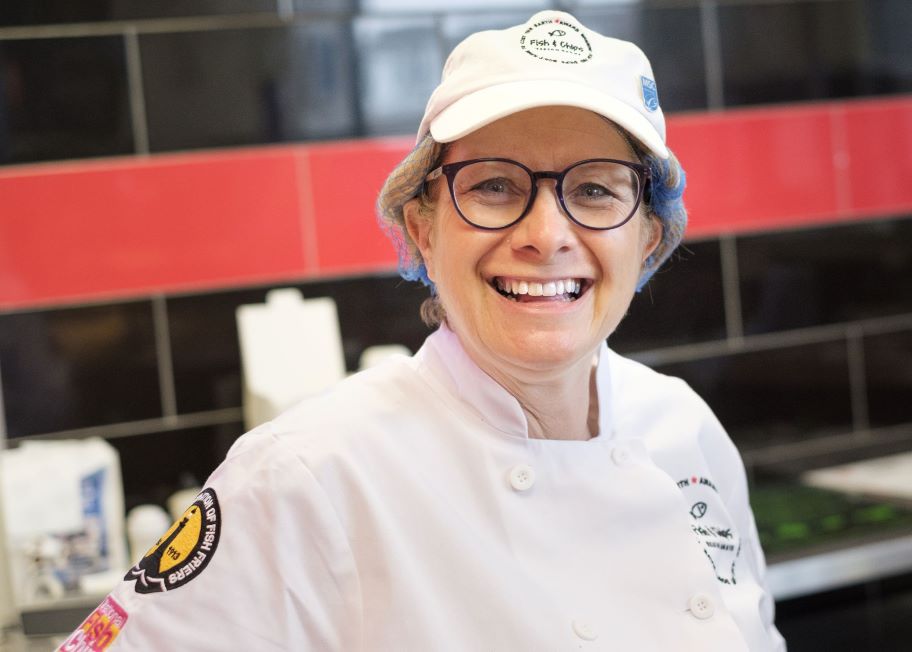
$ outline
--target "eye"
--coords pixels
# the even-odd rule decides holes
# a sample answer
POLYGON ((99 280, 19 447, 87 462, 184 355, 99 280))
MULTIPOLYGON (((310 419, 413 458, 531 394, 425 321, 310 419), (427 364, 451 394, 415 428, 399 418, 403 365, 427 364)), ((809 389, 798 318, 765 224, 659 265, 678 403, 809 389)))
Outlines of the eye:
POLYGON ((604 185, 592 182, 584 182, 573 189, 569 196, 573 201, 586 202, 603 202, 611 200, 617 197, 617 194, 608 187, 604 185))
POLYGON ((614 196, 614 194, 606 187, 592 183, 582 184, 577 190, 578 193, 585 197, 594 199, 614 196))
POLYGON ((509 192, 511 185, 509 181, 503 178, 491 178, 476 184, 471 188, 471 191, 496 194, 509 192))

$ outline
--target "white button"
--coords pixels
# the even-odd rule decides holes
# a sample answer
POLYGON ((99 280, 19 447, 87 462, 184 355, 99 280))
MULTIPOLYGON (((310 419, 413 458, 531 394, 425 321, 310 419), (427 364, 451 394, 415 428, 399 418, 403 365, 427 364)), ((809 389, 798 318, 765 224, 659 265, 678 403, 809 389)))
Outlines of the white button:
POLYGON ((713 600, 708 595, 701 593, 697 593, 689 600, 689 607, 692 615, 701 620, 711 618, 715 611, 713 600))
POLYGON ((574 620, 572 624, 573 629, 577 636, 582 639, 588 641, 592 641, 598 639, 598 634, 587 621, 574 620))
POLYGON ((509 473, 509 479, 511 487, 518 491, 523 491, 527 490, 533 486, 535 479, 535 474, 533 468, 524 464, 513 466, 509 473))
POLYGON ((614 448, 612 452, 612 460, 619 466, 627 466, 631 464, 633 460, 632 452, 625 446, 621 445, 614 448))

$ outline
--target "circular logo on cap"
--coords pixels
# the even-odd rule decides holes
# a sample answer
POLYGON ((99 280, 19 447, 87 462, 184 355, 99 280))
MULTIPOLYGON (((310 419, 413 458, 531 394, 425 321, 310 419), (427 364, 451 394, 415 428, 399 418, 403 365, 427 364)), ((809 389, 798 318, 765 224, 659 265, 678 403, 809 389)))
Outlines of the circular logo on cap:
POLYGON ((535 22, 523 33, 520 39, 520 48, 529 55, 547 61, 565 64, 576 64, 589 61, 593 55, 590 43, 579 27, 559 17, 555 16, 535 22))

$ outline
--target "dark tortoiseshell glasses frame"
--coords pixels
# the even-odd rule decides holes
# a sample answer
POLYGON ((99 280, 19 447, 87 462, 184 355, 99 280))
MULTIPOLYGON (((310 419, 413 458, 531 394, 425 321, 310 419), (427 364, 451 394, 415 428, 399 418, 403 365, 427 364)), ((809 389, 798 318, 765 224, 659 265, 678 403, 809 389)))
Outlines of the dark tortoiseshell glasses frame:
POLYGON ((579 226, 590 230, 603 231, 619 228, 628 222, 636 213, 644 199, 649 202, 649 186, 651 179, 650 167, 630 161, 604 158, 587 159, 579 161, 560 171, 534 171, 521 163, 511 159, 494 157, 473 159, 445 164, 440 166, 429 172, 425 178, 426 184, 442 176, 446 177, 451 198, 461 218, 473 227, 491 231, 505 229, 515 225, 527 216, 535 202, 538 189, 538 181, 545 179, 554 180, 558 201, 567 218, 579 226), (468 166, 484 162, 499 162, 511 164, 524 171, 530 178, 530 190, 525 207, 517 218, 504 225, 496 226, 486 226, 475 223, 465 215, 457 200, 454 181, 459 171, 468 166), (591 163, 608 163, 617 164, 628 168, 636 175, 637 181, 636 197, 632 208, 627 216, 620 222, 607 226, 592 226, 577 219, 567 207, 563 192, 563 183, 568 173, 579 167, 591 163))

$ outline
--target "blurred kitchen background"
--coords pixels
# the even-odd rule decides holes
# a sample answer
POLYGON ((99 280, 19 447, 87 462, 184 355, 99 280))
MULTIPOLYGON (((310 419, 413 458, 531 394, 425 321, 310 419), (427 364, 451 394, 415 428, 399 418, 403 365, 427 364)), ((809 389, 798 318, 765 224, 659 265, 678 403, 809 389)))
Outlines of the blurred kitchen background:
POLYGON ((415 351, 428 333, 417 312, 426 291, 397 277, 394 251, 374 223, 373 200, 387 172, 405 154, 448 51, 468 33, 517 24, 542 7, 571 10, 587 26, 640 44, 653 63, 672 145, 689 174, 690 233, 678 257, 641 292, 610 346, 689 383, 710 403, 744 455, 778 609, 778 625, 793 650, 907 650, 912 648, 912 6, 909 0, 455 0, 3 0, 0 9, 0 440, 8 449, 3 477, 7 564, 0 559, 0 624, 11 647, 24 629, 34 650, 73 628, 105 593, 104 580, 83 580, 99 569, 123 573, 124 513, 140 505, 167 507, 170 495, 201 485, 245 427, 237 307, 261 303, 274 288, 297 288, 305 298, 333 298, 345 368, 353 372, 367 347, 397 343, 415 351), (87 521, 55 544, 13 536, 55 526, 37 512, 44 504, 87 521))

